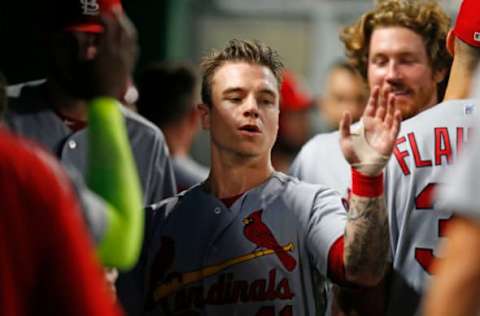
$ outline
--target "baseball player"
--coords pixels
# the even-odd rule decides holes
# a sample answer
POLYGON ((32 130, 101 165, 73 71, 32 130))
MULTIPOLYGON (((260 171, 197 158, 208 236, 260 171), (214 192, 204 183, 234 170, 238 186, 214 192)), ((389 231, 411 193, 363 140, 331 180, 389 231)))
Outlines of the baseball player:
MULTIPOLYGON (((87 134, 88 143, 87 168, 87 174, 86 181, 89 188, 107 202, 102 235, 98 247, 98 252, 104 265, 128 270, 134 266, 138 259, 143 239, 143 230, 144 214, 142 210, 142 194, 133 156, 129 145, 124 121, 120 110, 121 106, 115 97, 125 84, 124 78, 131 71, 135 59, 136 39, 135 31, 128 19, 120 10, 113 10, 112 15, 106 15, 103 19, 104 32, 99 36, 97 54, 95 61, 92 65, 90 80, 93 94, 97 95, 88 105, 88 112, 90 127, 87 134)), ((95 225, 99 218, 99 214, 95 213, 91 222, 95 225)))
MULTIPOLYGON (((36 2, 32 5, 38 5, 38 16, 43 18, 44 36, 48 59, 47 68, 47 80, 37 85, 23 85, 10 100, 9 109, 6 115, 6 122, 13 132, 24 136, 40 143, 63 163, 75 167, 85 177, 87 172, 87 137, 88 109, 86 101, 92 96, 83 92, 89 91, 91 81, 88 73, 91 64, 96 60, 98 35, 103 29, 99 16, 100 12, 106 11, 114 5, 119 5, 119 0, 91 1, 69 0, 48 1, 48 3, 36 2)), ((126 122, 127 132, 143 191, 143 205, 147 205, 174 194, 176 190, 172 169, 163 135, 153 124, 121 106, 120 110, 126 122)), ((118 284, 118 297, 130 315, 139 314, 141 307, 141 299, 140 288, 136 284, 135 278, 121 275, 118 284)), ((145 215, 149 222, 149 214, 145 215)))
POLYGON ((439 212, 435 210, 432 194, 446 172, 466 145, 471 141, 472 129, 477 123, 476 111, 477 101, 466 99, 475 68, 479 61, 478 55, 480 44, 475 38, 480 19, 472 12, 477 12, 480 7, 476 0, 464 0, 460 8, 454 28, 448 35, 447 46, 454 58, 447 88, 444 102, 404 123, 394 151, 395 158, 388 165, 386 175, 386 184, 387 206, 390 211, 391 220, 390 224, 393 260, 393 266, 396 273, 392 279, 389 312, 393 315, 405 314, 406 309, 405 298, 408 293, 412 299, 421 297, 432 274, 432 263, 438 255, 436 247, 445 235, 446 226, 451 220, 451 212, 439 212))
POLYGON ((280 87, 280 105, 279 130, 276 141, 272 150, 272 165, 278 171, 287 172, 295 156, 311 135, 311 129, 309 117, 312 100, 301 88, 298 80, 293 72, 286 70, 282 75, 282 83, 280 87))
MULTIPOLYGON (((53 158, 35 145, 12 135, 1 125, 0 130, 0 189, 2 197, 2 209, 0 213, 0 280, 0 314, 6 316, 42 314, 81 315, 121 315, 120 311, 106 290, 101 270, 95 257, 91 239, 79 214, 81 209, 70 182, 65 173, 53 158)), ((0 126, 7 102, 6 97, 6 81, 0 72, 0 126)), ((117 213, 128 218, 130 214, 117 213)), ((128 249, 124 248, 120 250, 129 253, 128 249)), ((117 258, 115 262, 126 262, 117 258)), ((118 244, 114 251, 120 251, 118 244)), ((137 208, 136 213, 141 214, 137 208)))
MULTIPOLYGON (((98 56, 91 70, 91 87, 96 89, 90 93, 95 97, 89 102, 88 113, 91 125, 88 135, 88 176, 87 180, 89 189, 74 170, 68 169, 71 180, 82 206, 82 213, 97 248, 100 261, 106 266, 127 269, 132 267, 137 260, 142 241, 143 229, 143 216, 141 190, 133 159, 128 142, 123 119, 119 110, 119 103, 114 97, 124 85, 122 74, 130 71, 134 61, 135 34, 128 21, 120 22, 127 17, 115 10, 115 16, 104 16, 105 32, 99 38, 98 56), (120 41, 117 34, 122 34, 126 40, 120 41)), ((7 106, 6 81, 0 72, 0 124, 3 124, 4 113, 7 106)))
POLYGON ((338 130, 338 125, 344 112, 347 111, 352 115, 352 122, 357 122, 360 118, 366 105, 369 92, 365 81, 356 68, 352 64, 345 60, 338 60, 330 66, 326 77, 327 79, 324 90, 324 94, 318 97, 315 102, 318 109, 318 113, 315 117, 318 121, 319 128, 316 129, 320 132, 328 132, 338 130))
POLYGON ((434 262, 432 270, 435 275, 425 296, 424 309, 424 315, 441 315, 478 315, 480 308, 478 304, 478 297, 480 293, 479 267, 480 261, 478 249, 480 245, 480 228, 478 222, 478 213, 479 207, 476 198, 478 191, 478 186, 472 186, 478 183, 478 178, 476 174, 479 156, 478 137, 469 153, 464 153, 458 163, 458 167, 453 167, 444 179, 450 183, 450 189, 441 191, 435 194, 445 202, 441 205, 448 211, 453 210, 455 215, 449 224, 446 236, 448 242, 441 244, 441 259, 434 262))
POLYGON ((6 316, 31 315, 37 314, 48 315, 121 315, 119 308, 113 304, 113 300, 106 287, 99 264, 95 259, 91 241, 84 224, 78 214, 79 206, 67 177, 52 158, 33 144, 19 139, 6 132, 4 128, 0 128, 0 151, 2 158, 0 162, 0 184, 2 195, 2 210, 0 214, 0 255, 2 263, 0 265, 0 314, 6 316))
POLYGON ((231 40, 224 49, 205 58, 202 63, 203 70, 201 115, 202 126, 210 130, 212 163, 209 177, 205 182, 154 206, 156 213, 154 232, 148 252, 146 287, 146 313, 154 315, 186 314, 195 315, 312 315, 323 312, 315 307, 312 273, 316 269, 336 282, 347 284, 373 285, 379 281, 383 273, 388 248, 385 211, 382 201, 382 170, 389 157, 401 120, 399 111, 395 110, 394 99, 387 92, 380 96, 377 88, 364 114, 365 125, 360 134, 350 135, 350 118, 347 114, 341 123, 342 145, 347 160, 352 164, 353 185, 350 211, 347 217, 340 195, 325 187, 307 184, 273 170, 270 158, 278 127, 281 64, 274 50, 257 42, 231 40))
POLYGON ((452 214, 433 211, 432 194, 442 174, 446 171, 470 138, 470 128, 474 124, 475 103, 471 100, 458 100, 466 97, 465 88, 469 86, 472 68, 475 63, 472 58, 476 54, 463 42, 472 43, 473 32, 471 31, 470 18, 464 15, 466 11, 475 9, 475 1, 466 1, 459 14, 455 28, 449 35, 447 45, 454 54, 454 60, 445 97, 445 102, 419 114, 413 118, 404 122, 394 150, 395 159, 391 160, 387 167, 386 182, 387 207, 389 211, 389 219, 393 269, 390 285, 390 294, 387 314, 392 315, 412 315, 417 310, 419 301, 432 272, 431 265, 437 254, 435 248, 441 238, 445 236, 445 228, 452 214))
MULTIPOLYGON (((379 2, 374 9, 366 13, 354 24, 344 29, 341 38, 345 45, 347 54, 371 87, 380 83, 383 89, 390 89, 396 94, 399 108, 402 112, 402 117, 406 119, 437 103, 443 78, 450 63, 450 57, 446 49, 442 44, 445 42, 450 20, 439 4, 433 1, 412 1, 389 0, 379 2)), ((350 184, 348 164, 342 156, 338 143, 339 133, 317 135, 304 146, 291 167, 291 174, 304 181, 328 185, 347 197, 350 184)), ((365 291, 356 292, 350 295, 342 293, 341 309, 348 310, 353 304, 358 313, 373 314, 383 313, 385 308, 378 298, 384 290, 378 289, 372 293, 370 298, 365 297, 365 291)))
MULTIPOLYGON (((480 308, 478 304, 478 299, 480 292, 480 286, 479 274, 480 260, 478 250, 480 246, 479 207, 477 200, 478 190, 478 161, 480 153, 478 142, 478 137, 473 137, 474 144, 466 148, 456 164, 442 177, 444 182, 450 185, 445 188, 440 188, 435 195, 437 199, 434 204, 436 211, 444 209, 447 216, 453 212, 454 216, 450 217, 448 226, 444 238, 449 241, 441 243, 440 249, 436 252, 440 254, 440 259, 433 262, 431 268, 433 276, 425 295, 423 310, 424 315, 434 316, 478 315, 480 308)), ((479 99, 475 99, 477 104, 479 99)), ((478 128, 478 119, 476 124, 478 128)))
MULTIPOLYGON (((419 1, 387 0, 378 2, 376 7, 362 16, 356 23, 344 29, 341 38, 345 45, 347 54, 368 83, 370 88, 377 84, 393 90, 399 97, 397 101, 403 119, 407 119, 419 112, 438 103, 438 97, 441 83, 444 78, 451 59, 444 45, 450 21, 447 15, 439 5, 433 1, 419 1), (363 25, 368 25, 368 29, 363 29, 363 25)), ((338 141, 339 132, 315 135, 303 148, 290 168, 291 174, 306 182, 325 184, 345 195, 349 186, 348 164, 342 156, 338 141)))
MULTIPOLYGON (((445 173, 442 180, 443 184, 435 194, 435 209, 453 212, 455 216, 450 221, 446 235, 448 242, 442 244, 441 255, 441 260, 437 260, 432 267, 435 274, 425 298, 424 311, 425 315, 477 315, 480 309, 478 305, 479 285, 479 254, 477 250, 480 244, 480 230, 478 222, 479 206, 477 197, 479 185, 478 168, 478 162, 480 151, 478 133, 474 133, 473 143, 464 151, 456 164, 445 173)), ((458 88, 461 93, 469 93, 463 90, 467 85, 471 77, 471 69, 477 68, 476 78, 473 82, 471 91, 477 106, 480 99, 478 87, 480 87, 480 63, 479 59, 480 43, 475 38, 475 32, 480 32, 480 19, 474 15, 472 10, 478 10, 478 4, 469 1, 462 4, 457 22, 456 34, 464 34, 457 37, 452 45, 454 49, 455 56, 454 61, 468 51, 468 56, 463 57, 468 63, 464 80, 457 80, 458 88), (462 27, 464 32, 468 27, 471 31, 464 33, 458 29, 462 27)), ((478 120, 475 124, 475 130, 478 130, 478 120)))
POLYGON ((192 143, 199 130, 199 116, 196 108, 199 92, 199 79, 193 67, 186 64, 175 64, 164 62, 166 63, 154 63, 147 66, 142 72, 137 82, 140 95, 137 105, 140 114, 154 123, 161 129, 164 134, 169 148, 177 186, 177 191, 180 192, 206 179, 208 175, 208 168, 197 163, 189 154, 192 143))

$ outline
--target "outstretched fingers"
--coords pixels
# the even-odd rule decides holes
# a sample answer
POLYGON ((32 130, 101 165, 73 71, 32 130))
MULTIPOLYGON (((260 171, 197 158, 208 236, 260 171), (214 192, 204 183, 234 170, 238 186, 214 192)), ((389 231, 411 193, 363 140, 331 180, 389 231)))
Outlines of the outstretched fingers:
POLYGON ((402 119, 401 111, 397 109, 396 108, 393 117, 394 118, 391 126, 390 129, 391 138, 396 139, 399 133, 402 119))
POLYGON ((363 114, 364 117, 374 117, 377 109, 377 105, 379 97, 380 92, 380 88, 378 85, 374 87, 372 91, 366 107, 363 114))
POLYGON ((389 99, 390 89, 387 88, 380 92, 379 91, 379 95, 377 103, 377 107, 375 115, 375 117, 381 121, 384 121, 385 117, 387 113, 387 106, 389 99))
POLYGON ((339 124, 339 128, 341 137, 341 139, 345 139, 349 137, 351 137, 350 136, 351 116, 349 112, 344 112, 342 116, 342 118, 339 124))
POLYGON ((395 110, 395 96, 391 94, 389 94, 388 97, 386 113, 384 121, 384 123, 389 129, 392 125, 394 120, 395 110))

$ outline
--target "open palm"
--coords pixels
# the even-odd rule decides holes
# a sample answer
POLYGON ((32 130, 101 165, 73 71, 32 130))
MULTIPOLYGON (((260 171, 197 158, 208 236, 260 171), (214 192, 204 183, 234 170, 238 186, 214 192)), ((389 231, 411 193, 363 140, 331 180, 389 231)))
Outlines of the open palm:
MULTIPOLYGON (((395 97, 387 90, 380 95, 380 90, 377 85, 373 90, 370 97, 361 119, 363 124, 365 139, 368 146, 367 150, 374 150, 378 155, 389 157, 392 153, 395 142, 399 132, 401 120, 401 114, 395 105, 395 97)), ((363 162, 365 150, 359 150, 358 146, 353 139, 354 135, 350 132, 351 122, 351 117, 349 113, 345 113, 340 123, 340 144, 344 155, 346 159, 351 165, 363 162)))

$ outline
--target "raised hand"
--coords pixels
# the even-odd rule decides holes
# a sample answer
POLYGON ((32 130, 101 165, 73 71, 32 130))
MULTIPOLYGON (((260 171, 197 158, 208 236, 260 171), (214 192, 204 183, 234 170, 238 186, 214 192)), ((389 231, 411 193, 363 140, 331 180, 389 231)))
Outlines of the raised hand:
POLYGON ((373 90, 365 110, 361 119, 361 127, 357 130, 351 133, 351 118, 349 113, 344 113, 340 125, 340 144, 344 155, 347 161, 355 168, 368 175, 375 175, 381 173, 393 150, 394 145, 400 129, 401 119, 401 114, 395 105, 395 98, 388 89, 380 93, 380 89, 377 85, 373 90))
POLYGON ((120 98, 127 87, 127 82, 133 70, 137 54, 137 37, 135 28, 126 15, 122 12, 121 8, 113 8, 112 13, 102 17, 104 28, 104 32, 99 36, 98 52, 95 58, 90 65, 91 69, 90 76, 91 97, 108 96, 120 98))

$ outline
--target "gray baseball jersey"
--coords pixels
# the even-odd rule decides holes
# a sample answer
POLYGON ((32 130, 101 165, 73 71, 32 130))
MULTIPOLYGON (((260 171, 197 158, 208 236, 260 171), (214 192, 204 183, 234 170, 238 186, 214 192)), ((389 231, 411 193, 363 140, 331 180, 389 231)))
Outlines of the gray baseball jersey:
POLYGON ((175 179, 177 184, 177 191, 180 192, 193 186, 203 181, 208 177, 209 169, 202 165, 198 163, 189 156, 172 156, 172 162, 175 175, 175 179))
MULTIPOLYGON (((401 131, 385 173, 385 191, 388 209, 392 259, 394 268, 388 315, 410 315, 414 314, 430 274, 430 265, 435 256, 435 248, 442 236, 444 227, 451 215, 447 212, 438 212, 433 209, 432 193, 434 188, 469 138, 470 127, 474 125, 475 103, 471 100, 461 100, 457 101, 446 101, 402 123, 401 131)), ((325 182, 326 176, 320 173, 334 171, 344 178, 334 181, 349 184, 348 174, 349 169, 338 163, 339 147, 326 148, 324 143, 317 141, 308 143, 306 147, 315 146, 323 150, 316 150, 317 156, 306 156, 315 149, 304 148, 295 163, 296 167, 292 169, 293 174, 303 179, 303 174, 308 174, 308 181, 329 185, 325 182), (301 166, 312 166, 315 160, 319 166, 308 171, 301 166), (346 169, 341 171, 335 170, 339 168, 346 169), (301 174, 296 170, 302 170, 301 174)), ((339 192, 346 192, 348 188, 342 187, 339 192)), ((335 133, 325 137, 334 137, 335 133)))
POLYGON ((394 158, 390 162, 386 171, 386 192, 389 215, 391 242, 394 269, 389 306, 389 315, 400 315, 413 314, 431 276, 431 265, 436 256, 436 248, 443 236, 447 224, 452 212, 440 212, 434 209, 433 193, 436 187, 470 138, 472 129, 476 122, 475 115, 475 100, 453 100, 444 102, 402 123, 402 128, 394 150, 394 158))
MULTIPOLYGON (((437 200, 435 207, 441 210, 452 211, 460 215, 476 220, 480 220, 480 201, 478 197, 480 185, 479 165, 480 157, 480 141, 478 131, 472 141, 472 145, 468 146, 462 154, 458 161, 445 175, 442 182, 443 184, 437 192, 435 197, 437 200)), ((480 122, 477 122, 477 127, 479 126, 480 122)))
POLYGON ((351 185, 350 166, 344 157, 340 147, 339 141, 340 135, 338 131, 336 132, 326 133, 317 135, 310 140, 304 145, 299 153, 290 167, 289 173, 303 181, 310 183, 314 183, 326 185, 346 196, 347 190, 351 185))
MULTIPOLYGON (((33 85, 23 85, 20 90, 16 87, 8 92, 19 95, 9 99, 9 108, 5 117, 8 127, 14 132, 39 143, 61 160, 64 164, 73 166, 84 175, 86 170, 86 128, 73 133, 55 113, 46 98, 45 83, 36 81, 33 85)), ((144 204, 148 205, 175 194, 176 191, 172 167, 163 135, 153 124, 131 111, 122 107, 122 111, 125 117, 128 134, 143 190, 144 196, 144 204)))
MULTIPOLYGON (((327 185, 329 187, 339 192, 344 196, 347 196, 348 190, 351 186, 351 175, 350 166, 345 159, 340 147, 339 139, 340 135, 338 131, 326 133, 317 135, 310 140, 304 145, 299 153, 290 167, 289 173, 303 181, 310 183, 327 185)), ((353 129, 358 128, 359 122, 352 124, 353 129)))
MULTIPOLYGON (((71 131, 53 110, 46 97, 46 86, 44 81, 38 81, 32 84, 19 85, 9 89, 9 93, 12 97, 9 101, 9 109, 5 117, 7 125, 14 132, 41 144, 66 165, 75 167, 84 176, 86 171, 87 128, 76 131, 71 131)), ((126 120, 126 126, 144 195, 144 205, 148 205, 159 201, 176 193, 176 188, 170 159, 163 135, 158 128, 140 116, 122 107, 122 112, 126 120)), ((118 296, 129 315, 138 315, 142 307, 142 300, 141 287, 138 282, 140 271, 134 269, 133 271, 120 277, 117 284, 118 296)), ((150 214, 146 213, 147 224, 150 220, 150 214)))
POLYGON ((146 286, 146 315, 168 315, 184 312, 194 315, 316 315, 314 288, 312 284, 312 270, 316 269, 324 275, 327 271, 328 255, 331 246, 343 234, 346 221, 346 213, 339 194, 323 186, 306 184, 276 171, 265 183, 246 192, 229 208, 199 185, 155 206, 156 214, 153 239, 149 247, 146 286))

